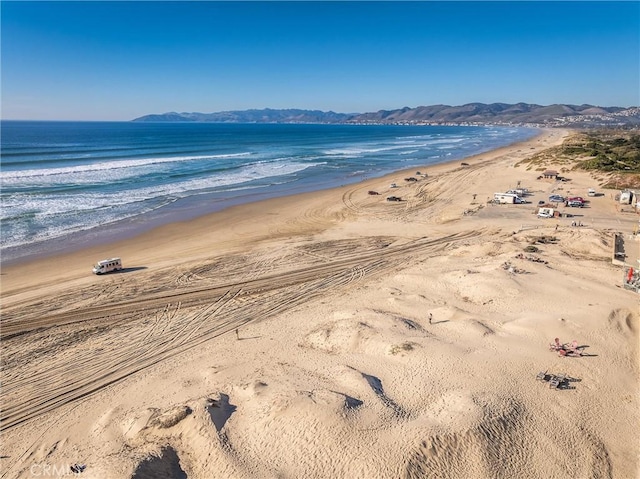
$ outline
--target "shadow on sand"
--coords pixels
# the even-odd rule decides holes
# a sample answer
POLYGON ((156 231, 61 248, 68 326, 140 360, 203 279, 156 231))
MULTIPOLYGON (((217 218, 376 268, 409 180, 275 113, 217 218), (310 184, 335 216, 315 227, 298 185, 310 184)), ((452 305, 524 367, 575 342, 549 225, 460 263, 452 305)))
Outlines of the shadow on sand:
POLYGON ((139 267, 132 267, 124 268, 120 270, 116 271, 114 271, 111 273, 117 274, 121 274, 128 273, 136 271, 148 269, 147 267, 143 266, 139 267))

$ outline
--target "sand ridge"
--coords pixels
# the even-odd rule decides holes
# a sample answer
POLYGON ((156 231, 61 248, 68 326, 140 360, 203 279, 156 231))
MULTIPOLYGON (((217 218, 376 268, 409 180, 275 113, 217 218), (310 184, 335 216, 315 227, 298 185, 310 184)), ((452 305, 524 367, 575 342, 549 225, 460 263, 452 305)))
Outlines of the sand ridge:
MULTIPOLYGON (((612 234, 618 230, 630 231, 638 217, 611 216, 607 198, 598 198, 584 215, 585 227, 573 228, 567 219, 547 221, 535 218, 535 204, 555 185, 535 180, 536 173, 516 166, 521 159, 561 141, 569 132, 550 130, 527 142, 454 163, 421 169, 428 176, 405 183, 406 172, 333 190, 247 205, 181 224, 172 225, 108 247, 119 252, 131 270, 101 278, 87 274, 87 265, 108 251, 106 246, 3 270, 2 361, 2 430, 5 444, 0 477, 31 477, 45 465, 87 464, 81 477, 192 477, 366 477, 560 477, 638 477, 638 296, 619 287, 622 271, 610 262, 612 234), (485 201, 494 192, 513 186, 518 180, 535 192, 530 205, 494 206, 485 201), (588 356, 563 359, 547 348, 554 337, 579 341, 588 356), (534 377, 541 371, 566 374, 571 379, 566 390, 553 390, 534 377), (63 260, 70 267, 53 271, 54 282, 33 273, 63 260), (385 202, 388 194, 402 196, 403 202, 385 202), (537 253, 522 252, 535 241, 537 253)), ((588 174, 575 172, 571 189, 591 187, 588 174)))

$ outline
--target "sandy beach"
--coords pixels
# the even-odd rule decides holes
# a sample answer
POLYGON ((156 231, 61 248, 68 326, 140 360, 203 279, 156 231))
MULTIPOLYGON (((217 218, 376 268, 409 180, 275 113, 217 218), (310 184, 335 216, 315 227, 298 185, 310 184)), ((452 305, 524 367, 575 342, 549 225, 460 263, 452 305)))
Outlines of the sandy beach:
MULTIPOLYGON (((554 192, 587 196, 587 189, 598 186, 588 172, 567 171, 568 183, 539 178, 540 170, 521 161, 562 142, 571 131, 547 129, 531 140, 460 161, 413 170, 334 189, 242 205, 190 221, 166 225, 132 239, 2 268, 2 449, 0 477, 166 478, 555 478, 638 478, 640 443, 638 295, 622 287, 624 267, 612 263, 615 232, 624 233, 632 265, 640 244, 630 236, 638 224, 638 214, 621 210, 608 189, 582 209, 559 207, 575 216, 549 219, 537 218, 537 204, 554 192), (532 192, 524 205, 496 205, 486 201, 518 184, 532 192), (112 256, 121 256, 125 270, 102 276, 91 275, 92 263, 112 256), (578 357, 562 356, 549 348, 555 337, 564 345, 576 341, 578 357), (558 388, 549 387, 554 375, 561 375, 558 388), (403 201, 386 201, 393 194, 403 201)), ((543 167, 561 169, 550 156, 543 167)))

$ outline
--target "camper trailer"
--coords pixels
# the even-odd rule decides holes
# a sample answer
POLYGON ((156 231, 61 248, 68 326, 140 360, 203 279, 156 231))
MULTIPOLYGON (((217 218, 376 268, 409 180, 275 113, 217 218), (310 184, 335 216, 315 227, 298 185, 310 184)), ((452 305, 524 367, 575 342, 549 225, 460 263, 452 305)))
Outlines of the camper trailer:
POLYGON ((494 193, 494 202, 501 204, 521 204, 525 202, 517 194, 507 193, 494 193))
POLYGON ((628 190, 626 190, 621 192, 619 199, 620 204, 631 204, 632 200, 632 192, 628 190))
POLYGON ((554 216, 554 208, 543 207, 539 209, 538 214, 537 216, 541 218, 553 218, 554 216))
POLYGON ((122 270, 122 263, 120 258, 112 258, 110 259, 102 260, 95 264, 93 268, 93 273, 98 275, 107 273, 113 271, 117 271, 122 270))

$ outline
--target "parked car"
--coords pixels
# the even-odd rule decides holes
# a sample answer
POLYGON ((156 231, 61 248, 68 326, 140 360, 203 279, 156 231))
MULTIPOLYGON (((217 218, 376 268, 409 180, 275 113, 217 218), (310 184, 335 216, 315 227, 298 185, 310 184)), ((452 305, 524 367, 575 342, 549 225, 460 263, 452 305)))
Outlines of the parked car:
POLYGON ((550 196, 549 197, 549 201, 552 202, 556 202, 561 203, 565 201, 565 198, 559 195, 552 195, 550 196))
POLYGON ((388 201, 401 201, 403 200, 399 197, 395 196, 390 196, 385 199, 388 201))

